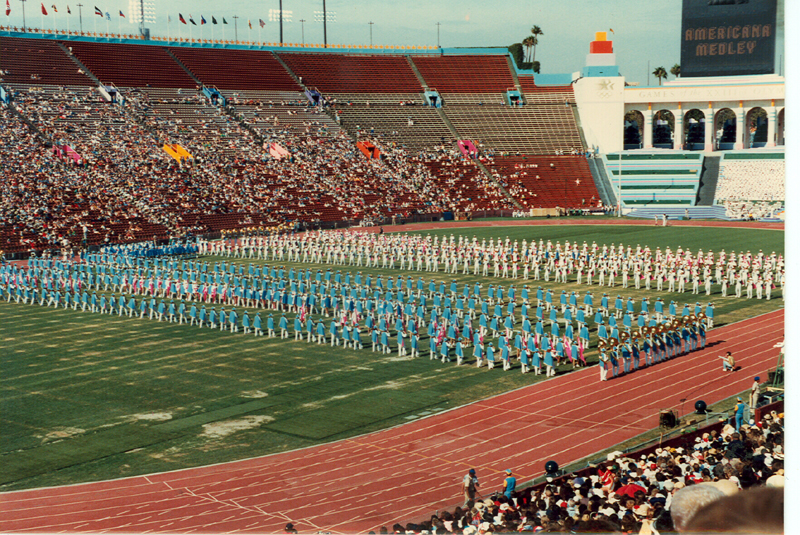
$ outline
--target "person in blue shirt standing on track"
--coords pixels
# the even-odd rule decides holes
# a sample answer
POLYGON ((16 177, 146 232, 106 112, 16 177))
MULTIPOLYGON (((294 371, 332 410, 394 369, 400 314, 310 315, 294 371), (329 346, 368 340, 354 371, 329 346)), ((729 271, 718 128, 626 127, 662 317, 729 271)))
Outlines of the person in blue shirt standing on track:
POLYGON ((503 493, 509 500, 511 499, 516 487, 516 478, 512 476, 512 471, 509 469, 505 470, 506 476, 503 483, 503 493))

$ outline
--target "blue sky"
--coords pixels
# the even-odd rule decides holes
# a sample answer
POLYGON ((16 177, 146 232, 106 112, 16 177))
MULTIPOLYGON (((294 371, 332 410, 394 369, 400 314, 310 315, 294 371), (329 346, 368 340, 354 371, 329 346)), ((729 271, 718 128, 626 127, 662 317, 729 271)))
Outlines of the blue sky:
MULTIPOLYGON (((556 2, 509 0, 501 2, 462 0, 455 2, 437 2, 418 0, 404 0, 400 2, 353 0, 327 0, 327 11, 336 13, 336 22, 328 24, 328 43, 370 44, 370 20, 375 45, 437 45, 437 22, 441 23, 440 38, 442 47, 507 46, 526 37, 535 23, 544 30, 536 56, 542 62, 542 72, 555 73, 578 71, 583 67, 589 44, 596 32, 614 28, 613 41, 621 72, 631 81, 646 83, 648 59, 651 73, 658 65, 668 68, 680 61, 679 37, 681 20, 681 0, 661 0, 654 2, 639 0, 563 0, 556 2)), ((262 41, 278 41, 278 22, 269 22, 269 9, 278 9, 279 1, 255 2, 248 0, 229 0, 225 2, 174 0, 169 2, 154 0, 157 23, 149 25, 154 35, 178 34, 189 38, 189 27, 177 23, 178 14, 192 15, 199 24, 201 14, 210 24, 191 28, 193 38, 212 38, 211 16, 228 19, 225 38, 233 38, 234 15, 238 15, 239 39, 248 39, 247 20, 252 20, 253 28, 249 39, 259 40, 258 18, 267 22, 260 35, 262 41), (168 29, 168 15, 173 18, 168 29)), ((303 29, 306 43, 322 43, 322 23, 314 21, 314 11, 322 11, 322 0, 283 0, 283 9, 292 12, 292 22, 284 23, 284 42, 301 42, 303 29)), ((111 14, 109 31, 128 33, 136 30, 130 22, 130 0, 95 0, 96 4, 84 3, 83 12, 84 31, 105 31, 106 22, 94 15, 94 5, 111 14), (126 13, 126 19, 118 18, 119 9, 126 13)), ((44 18, 44 27, 66 29, 68 22, 73 30, 78 28, 77 1, 47 0, 43 3, 52 15, 44 18), (59 11, 54 18, 51 7, 54 1, 59 11), (65 14, 69 3, 72 16, 65 14)), ((43 24, 38 2, 27 0, 26 15, 28 25, 37 27, 43 24)), ((22 25, 22 2, 11 0, 11 17, 3 17, 8 25, 22 25)), ((213 28, 215 38, 222 38, 222 25, 213 28)), ((778 49, 783 48, 783 38, 779 33, 778 49)))

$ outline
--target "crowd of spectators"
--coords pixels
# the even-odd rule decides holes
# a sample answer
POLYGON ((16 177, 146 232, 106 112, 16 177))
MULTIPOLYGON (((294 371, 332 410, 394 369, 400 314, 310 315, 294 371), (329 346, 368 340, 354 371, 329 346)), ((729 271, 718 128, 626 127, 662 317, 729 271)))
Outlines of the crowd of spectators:
POLYGON ((766 218, 776 218, 778 214, 784 210, 783 203, 764 201, 725 201, 722 203, 726 210, 726 216, 732 219, 741 220, 756 220, 766 218))
POLYGON ((786 167, 784 159, 759 159, 745 160, 723 159, 720 168, 720 173, 716 189, 715 198, 719 201, 784 201, 786 197, 785 188, 786 167))
POLYGON ((421 523, 394 524, 392 532, 397 533, 461 533, 465 535, 516 532, 612 532, 633 533, 696 532, 721 531, 778 533, 783 531, 783 489, 784 483, 783 414, 772 411, 757 423, 751 420, 736 432, 732 425, 727 425, 719 432, 704 433, 679 448, 659 448, 630 457, 618 452, 609 455, 608 461, 582 475, 573 474, 513 493, 510 499, 500 492, 450 511, 439 512, 421 523))
MULTIPOLYGON (((198 90, 120 89, 116 103, 106 102, 94 87, 13 87, 12 107, 38 129, 43 138, 38 138, 4 105, 0 130, 6 141, 3 150, 14 164, 5 170, 2 223, 5 251, 150 240, 247 226, 274 225, 296 220, 308 223, 327 221, 374 222, 397 216, 448 211, 508 208, 512 205, 492 181, 454 148, 412 153, 394 143, 373 139, 382 156, 368 160, 343 132, 333 133, 307 128, 300 131, 281 124, 266 130, 267 142, 257 144, 249 131, 218 107, 211 106, 198 90), (192 157, 175 160, 160 147, 165 144, 180 144, 192 157), (269 147, 274 141, 289 150, 289 158, 270 157, 269 147)), ((301 111, 300 103, 282 102, 273 106, 292 106, 301 111)), ((257 108, 265 103, 247 100, 257 108)))

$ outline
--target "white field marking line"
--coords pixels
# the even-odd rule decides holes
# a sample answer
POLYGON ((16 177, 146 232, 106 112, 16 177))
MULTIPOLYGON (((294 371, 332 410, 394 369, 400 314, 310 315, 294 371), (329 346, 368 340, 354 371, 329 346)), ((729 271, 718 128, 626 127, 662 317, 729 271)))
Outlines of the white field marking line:
MULTIPOLYGON (((150 360, 141 360, 141 358, 148 353, 146 349, 140 349, 144 346, 137 345, 132 347, 140 350, 130 357, 125 357, 121 360, 128 360, 135 361, 135 364, 131 363, 129 367, 140 364, 151 364, 163 361, 175 360, 176 364, 171 366, 176 366, 186 357, 200 353, 219 350, 219 346, 197 349, 181 355, 167 355, 150 360)), ((103 362, 98 361, 96 362, 81 362, 73 366, 64 368, 45 370, 33 373, 0 379, 0 383, 9 382, 45 375, 56 372, 63 372, 89 366, 97 366, 103 362)), ((92 373, 101 373, 104 369, 100 369, 92 373)), ((207 360, 202 360, 197 362, 204 362, 207 360)), ((129 372, 136 370, 130 369, 129 372)))
POLYGON ((232 500, 218 500, 212 493, 198 494, 188 487, 183 487, 184 490, 192 496, 199 498, 201 501, 204 500, 224 505, 230 506, 250 512, 265 514, 264 511, 250 507, 243 506, 232 500))
MULTIPOLYGON (((15 511, 28 511, 38 509, 45 509, 46 514, 40 515, 30 515, 27 519, 46 518, 53 518, 57 516, 65 516, 75 514, 75 511, 59 512, 54 511, 52 505, 45 505, 19 509, 15 509, 15 511)), ((86 505, 95 502, 105 501, 114 497, 109 497, 104 495, 100 496, 96 493, 89 493, 94 499, 80 499, 76 496, 74 501, 60 503, 58 507, 67 507, 77 505, 86 505)), ((168 497, 155 499, 137 504, 133 511, 152 506, 160 503, 173 501, 176 497, 172 495, 168 497)), ((117 496, 116 498, 125 498, 129 499, 141 496, 152 496, 154 492, 152 488, 144 492, 132 495, 129 494, 117 496)), ((91 509, 92 512, 101 513, 105 511, 113 512, 120 506, 109 506, 100 508, 91 509)), ((169 491, 181 490, 170 487, 168 483, 164 482, 169 491)), ((83 507, 82 511, 86 511, 87 507, 83 507)), ((110 519, 114 517, 104 517, 110 519)))
MULTIPOLYGON (((217 500, 212 497, 207 497, 196 494, 189 489, 172 489, 170 486, 170 490, 185 490, 189 496, 200 499, 199 505, 204 502, 209 503, 213 502, 231 508, 231 504, 225 501, 221 501, 217 500)), ((175 511, 175 508, 169 508, 141 519, 132 521, 138 526, 142 526, 145 521, 162 514, 175 511)), ((269 514, 262 511, 253 511, 249 508, 233 503, 238 508, 246 510, 253 513, 269 514)), ((92 523, 102 521, 116 519, 114 517, 109 516, 92 520, 92 523)), ((157 500, 144 505, 151 506, 160 502, 173 500, 170 497, 170 500, 157 500)), ((60 524, 56 524, 49 526, 37 526, 36 530, 43 529, 48 529, 60 524)), ((195 506, 199 504, 188 504, 181 507, 195 506)), ((119 529, 116 525, 113 529, 119 529)), ((120 513, 114 516, 121 516, 120 513)), ((29 517, 31 519, 38 517, 29 517)), ((92 510, 96 512, 100 510, 92 510)), ((48 518, 46 515, 44 518, 48 518)))

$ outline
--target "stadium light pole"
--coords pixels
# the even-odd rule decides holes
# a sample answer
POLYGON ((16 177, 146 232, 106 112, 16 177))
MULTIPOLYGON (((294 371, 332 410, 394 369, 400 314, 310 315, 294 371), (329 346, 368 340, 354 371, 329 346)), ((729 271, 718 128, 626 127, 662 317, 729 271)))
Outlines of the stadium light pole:
POLYGON ((82 24, 82 8, 83 4, 78 3, 77 6, 79 9, 79 18, 80 30, 80 34, 83 35, 82 24))
POLYGON ((23 24, 23 32, 27 32, 26 28, 25 9, 25 4, 26 0, 20 0, 22 4, 23 24))
POLYGON ((327 19, 326 0, 323 0, 323 29, 324 47, 327 48, 327 19))
POLYGON ((369 22, 368 22, 370 30, 370 47, 374 46, 373 45, 373 27, 374 23, 375 22, 371 21, 369 22))
POLYGON ((441 23, 439 22, 436 23, 437 29, 437 48, 441 48, 440 43, 440 29, 441 23))
POLYGON ((619 154, 618 165, 618 217, 621 217, 621 186, 622 154, 621 150, 619 154))
POLYGON ((233 18, 235 22, 235 42, 239 43, 238 42, 238 16, 233 16, 233 18))
POLYGON ((304 22, 307 20, 303 19, 299 19, 299 21, 301 24, 301 30, 302 44, 304 44, 305 43, 304 38, 304 22))
POLYGON ((284 41, 283 36, 283 19, 282 0, 279 0, 279 34, 280 42, 282 45, 284 41))

